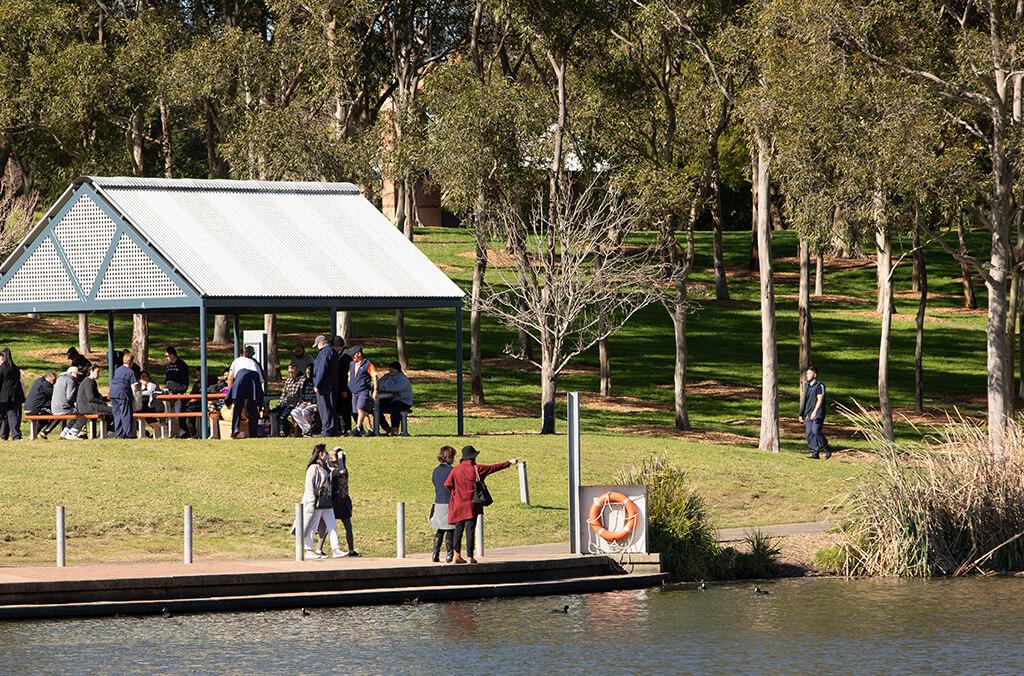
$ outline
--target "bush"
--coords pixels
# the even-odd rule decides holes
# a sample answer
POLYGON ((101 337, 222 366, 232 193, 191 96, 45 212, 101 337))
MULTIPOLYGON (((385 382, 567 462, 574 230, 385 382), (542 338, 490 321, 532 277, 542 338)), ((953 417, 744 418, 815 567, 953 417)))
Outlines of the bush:
POLYGON ((877 428, 860 416, 851 416, 869 439, 874 440, 880 458, 874 470, 852 494, 850 524, 845 530, 843 571, 848 575, 903 577, 955 576, 967 574, 1019 570, 1024 566, 1024 430, 1019 423, 1010 424, 1008 458, 1000 462, 989 456, 986 430, 962 419, 950 423, 941 436, 924 445, 885 441, 877 428))
POLYGON ((710 523, 705 501, 687 482, 684 470, 671 465, 665 456, 652 456, 624 470, 617 479, 621 484, 647 485, 648 538, 651 549, 660 553, 667 569, 674 581, 713 579, 720 550, 715 537, 715 530, 710 523))
POLYGON ((844 548, 838 545, 833 545, 816 551, 813 558, 813 563, 816 569, 823 573, 834 575, 840 574, 846 570, 846 554, 844 548))

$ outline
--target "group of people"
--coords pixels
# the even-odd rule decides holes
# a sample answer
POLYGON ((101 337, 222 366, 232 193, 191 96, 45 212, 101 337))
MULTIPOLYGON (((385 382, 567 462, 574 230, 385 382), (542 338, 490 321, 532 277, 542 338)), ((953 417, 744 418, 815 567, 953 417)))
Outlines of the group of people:
MULTIPOLYGON (((129 351, 114 354, 121 363, 113 373, 107 398, 101 394, 97 382, 102 367, 92 363, 72 347, 67 352, 70 366, 59 375, 50 370, 31 384, 27 398, 23 394, 17 407, 2 405, 7 427, 13 431, 13 438, 20 438, 21 402, 27 414, 42 415, 77 416, 73 419, 49 421, 39 432, 39 436, 45 438, 63 423, 60 438, 72 440, 83 438, 87 415, 98 415, 112 423, 114 438, 129 438, 133 436, 133 414, 156 411, 156 397, 160 390, 148 371, 140 369, 129 351)), ((172 393, 185 393, 189 383, 189 367, 178 355, 175 346, 166 346, 165 391, 172 393)), ((0 400, 8 389, 14 391, 14 381, 21 388, 20 371, 13 363, 8 349, 0 353, 0 400)), ((188 426, 182 426, 181 436, 189 436, 188 426)), ((178 401, 176 411, 185 410, 178 401)))
MULTIPOLYGON (((519 463, 515 458, 493 464, 478 464, 476 460, 480 454, 472 445, 462 447, 460 461, 455 465, 456 448, 445 444, 438 452, 439 465, 433 470, 432 477, 435 499, 427 519, 434 530, 432 560, 439 563, 442 545, 445 549, 445 563, 478 563, 474 555, 476 520, 488 503, 489 493, 481 489, 485 477, 519 463), (466 557, 461 555, 464 536, 466 557)), ((301 501, 303 510, 302 533, 305 559, 358 556, 355 549, 352 522, 352 502, 349 492, 349 472, 345 453, 338 447, 329 453, 324 443, 315 444, 305 472, 304 490, 301 501), (345 530, 347 549, 341 549, 336 522, 340 520, 345 530), (314 534, 319 536, 319 547, 315 543, 314 534), (327 554, 326 548, 329 543, 331 554, 327 554)), ((292 529, 292 534, 300 524, 296 523, 292 529)))

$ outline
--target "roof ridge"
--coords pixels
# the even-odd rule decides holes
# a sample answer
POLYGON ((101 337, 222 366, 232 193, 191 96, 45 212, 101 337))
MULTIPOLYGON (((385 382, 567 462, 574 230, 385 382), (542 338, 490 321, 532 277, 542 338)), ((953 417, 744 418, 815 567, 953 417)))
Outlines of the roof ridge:
POLYGON ((236 192, 317 193, 334 194, 361 194, 361 190, 355 185, 347 182, 315 182, 218 179, 134 177, 117 176, 113 177, 93 176, 83 176, 77 183, 88 183, 100 188, 180 190, 227 191, 236 192))

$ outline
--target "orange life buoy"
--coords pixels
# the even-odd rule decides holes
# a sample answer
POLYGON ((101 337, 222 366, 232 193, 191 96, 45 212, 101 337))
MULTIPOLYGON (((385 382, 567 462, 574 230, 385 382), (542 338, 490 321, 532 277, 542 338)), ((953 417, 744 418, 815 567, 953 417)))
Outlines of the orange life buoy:
POLYGON ((639 517, 639 512, 634 502, 622 493, 616 492, 609 492, 596 499, 590 509, 588 522, 593 531, 601 538, 609 542, 619 541, 627 538, 633 531, 639 517), (605 528, 602 522, 602 510, 610 503, 622 504, 626 514, 625 523, 623 529, 616 531, 610 531, 605 528))

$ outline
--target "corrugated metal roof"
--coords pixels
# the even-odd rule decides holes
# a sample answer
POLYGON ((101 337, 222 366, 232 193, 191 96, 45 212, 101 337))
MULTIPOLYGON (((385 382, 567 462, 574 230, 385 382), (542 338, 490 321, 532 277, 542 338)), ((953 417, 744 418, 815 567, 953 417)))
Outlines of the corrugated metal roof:
POLYGON ((369 202, 354 185, 346 183, 301 183, 249 181, 88 177, 88 181, 205 297, 462 298, 463 292, 369 202))

